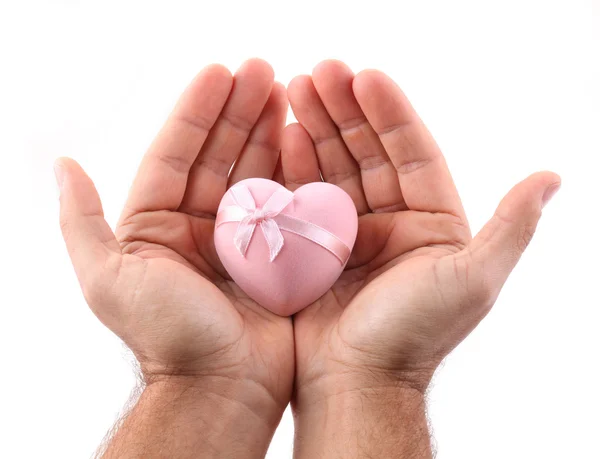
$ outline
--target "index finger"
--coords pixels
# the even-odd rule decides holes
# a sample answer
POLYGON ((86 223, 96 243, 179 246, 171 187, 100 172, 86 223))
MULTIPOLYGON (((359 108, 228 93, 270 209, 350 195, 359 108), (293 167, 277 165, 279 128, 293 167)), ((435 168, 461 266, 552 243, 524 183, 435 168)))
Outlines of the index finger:
POLYGON ((459 196, 444 158, 436 143, 402 91, 391 78, 381 72, 373 70, 367 70, 358 74, 353 80, 353 92, 367 119, 377 133, 398 174, 402 195, 407 206, 411 210, 448 213, 464 219, 464 212, 459 196))

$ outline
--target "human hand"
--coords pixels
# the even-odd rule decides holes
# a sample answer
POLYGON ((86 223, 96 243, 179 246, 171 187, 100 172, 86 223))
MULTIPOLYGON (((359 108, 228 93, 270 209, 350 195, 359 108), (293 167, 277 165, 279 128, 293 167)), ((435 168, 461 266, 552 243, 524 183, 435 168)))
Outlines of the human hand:
POLYGON ((324 419, 329 399, 343 394, 368 394, 371 399, 377 391, 387 392, 391 388, 422 394, 441 360, 473 329, 492 307, 505 281, 532 237, 543 206, 559 186, 560 178, 549 171, 534 174, 513 188, 503 200, 489 223, 473 239, 456 189, 441 152, 404 95, 392 80, 381 72, 369 70, 354 76, 348 67, 338 61, 325 61, 315 68, 312 76, 299 76, 289 84, 288 99, 299 123, 286 128, 282 142, 282 165, 286 186, 293 190, 302 184, 323 179, 341 187, 353 198, 359 214, 359 232, 352 256, 344 273, 328 293, 295 316, 296 374, 294 405, 299 417, 316 410, 320 416, 305 416, 312 419, 324 419))
POLYGON ((219 261, 213 243, 214 220, 218 205, 228 186, 247 177, 273 177, 279 157, 280 141, 288 107, 284 86, 274 82, 272 68, 261 60, 249 60, 233 76, 224 67, 216 65, 205 68, 188 87, 144 158, 114 235, 104 219, 100 199, 91 181, 74 161, 66 158, 58 161, 56 169, 61 195, 61 227, 74 266, 87 302, 98 318, 127 344, 138 360, 146 385, 167 381, 201 381, 204 396, 211 391, 235 404, 256 423, 256 417, 273 431, 290 397, 293 378, 294 356, 292 323, 290 319, 274 315, 251 300, 232 282, 219 261))

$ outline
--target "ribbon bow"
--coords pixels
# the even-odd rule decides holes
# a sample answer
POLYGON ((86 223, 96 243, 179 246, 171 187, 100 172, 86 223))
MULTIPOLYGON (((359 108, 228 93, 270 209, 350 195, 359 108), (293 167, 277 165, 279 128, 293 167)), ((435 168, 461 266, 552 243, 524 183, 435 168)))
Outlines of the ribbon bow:
POLYGON ((344 264, 349 258, 351 250, 339 238, 323 228, 309 222, 281 213, 293 201, 294 193, 282 187, 277 189, 269 198, 262 208, 258 208, 250 191, 244 184, 238 184, 229 190, 236 205, 226 207, 220 210, 217 216, 216 226, 226 223, 239 222, 234 238, 234 244, 240 253, 245 256, 249 245, 257 225, 261 227, 262 232, 269 247, 270 262, 274 261, 284 245, 284 240, 281 230, 291 232, 310 240, 328 250, 344 264))
POLYGON ((244 257, 254 232, 257 225, 259 225, 262 231, 269 248, 270 254, 270 261, 274 260, 282 249, 284 243, 284 239, 278 225, 273 219, 293 200, 293 193, 284 188, 277 189, 260 209, 257 207, 252 195, 246 186, 242 185, 231 188, 231 194, 238 207, 244 210, 246 214, 241 220, 238 226, 234 239, 235 246, 244 257))

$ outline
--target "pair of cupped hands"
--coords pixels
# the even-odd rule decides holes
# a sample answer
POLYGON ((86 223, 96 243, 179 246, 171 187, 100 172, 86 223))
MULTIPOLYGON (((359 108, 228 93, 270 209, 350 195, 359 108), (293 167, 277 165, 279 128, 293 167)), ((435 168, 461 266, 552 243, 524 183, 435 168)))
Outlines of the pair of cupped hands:
POLYGON ((474 239, 443 154, 399 87, 381 71, 367 70, 355 74, 340 61, 322 61, 309 76, 297 76, 287 88, 275 81, 271 66, 259 58, 245 62, 234 75, 221 65, 206 66, 189 85, 143 159, 114 234, 104 219, 100 200, 91 180, 73 159, 59 158, 55 167, 61 195, 61 225, 66 243, 87 302, 100 320, 126 343, 138 360, 146 384, 188 384, 205 380, 208 389, 237 400, 265 422, 275 426, 289 401, 296 410, 318 405, 341 392, 397 387, 423 394, 438 364, 486 315, 532 236, 543 207, 558 188, 561 180, 552 172, 538 172, 515 186, 505 197, 490 220, 474 239), (253 301, 232 281, 218 259, 213 241, 216 211, 222 197, 232 184, 252 176, 273 179, 293 191, 306 183, 324 180, 340 187, 352 197, 358 213, 359 228, 355 247, 343 274, 326 294, 293 317, 279 317, 253 301), (298 122, 285 126, 289 104, 298 122))

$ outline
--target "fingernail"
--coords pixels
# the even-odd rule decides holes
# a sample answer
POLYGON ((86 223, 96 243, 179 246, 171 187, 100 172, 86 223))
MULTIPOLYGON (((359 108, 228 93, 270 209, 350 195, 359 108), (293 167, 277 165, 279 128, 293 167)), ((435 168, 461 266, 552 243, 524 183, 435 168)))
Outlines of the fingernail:
POLYGON ((554 184, 549 186, 544 193, 543 197, 542 198, 542 208, 545 207, 552 198, 558 191, 560 188, 561 184, 560 183, 556 183, 554 184))
POLYGON ((64 170, 63 166, 58 163, 54 163, 54 172, 56 177, 56 181, 59 189, 59 193, 62 188, 64 180, 64 170))

